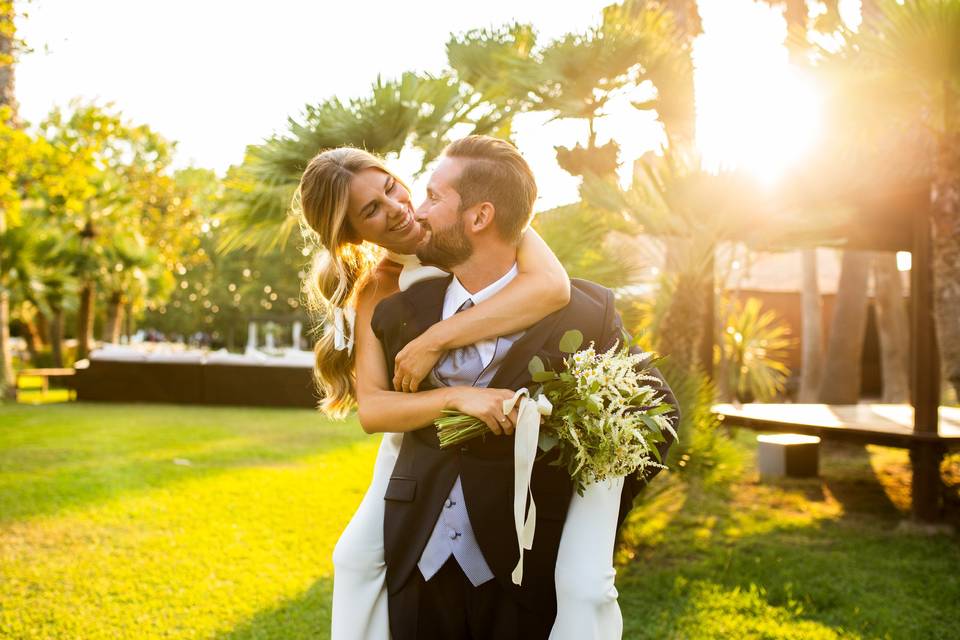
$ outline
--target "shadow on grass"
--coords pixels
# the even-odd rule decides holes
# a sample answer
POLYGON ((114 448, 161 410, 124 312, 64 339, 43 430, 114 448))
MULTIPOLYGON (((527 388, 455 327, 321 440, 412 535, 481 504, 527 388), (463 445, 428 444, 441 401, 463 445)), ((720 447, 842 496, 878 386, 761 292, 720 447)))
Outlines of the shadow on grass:
POLYGON ((1 407, 0 415, 8 423, 0 436, 0 524, 51 513, 67 508, 109 500, 125 494, 162 487, 175 482, 200 478, 243 467, 293 464, 298 459, 354 444, 366 437, 354 422, 331 424, 312 411, 133 405, 122 407, 84 404, 53 407, 1 407))
POLYGON ((332 578, 318 579, 302 597, 285 601, 274 608, 262 611, 245 623, 230 631, 216 636, 217 640, 305 640, 326 639, 330 637, 330 626, 332 587, 332 578))

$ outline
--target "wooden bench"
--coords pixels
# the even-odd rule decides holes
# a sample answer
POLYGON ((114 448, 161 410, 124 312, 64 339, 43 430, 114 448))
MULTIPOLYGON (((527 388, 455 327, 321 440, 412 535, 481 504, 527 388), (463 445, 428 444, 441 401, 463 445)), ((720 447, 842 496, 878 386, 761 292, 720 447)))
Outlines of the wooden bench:
MULTIPOLYGON (((742 405, 718 404, 711 408, 724 424, 762 431, 796 433, 817 436, 821 438, 909 449, 912 470, 911 490, 913 518, 930 523, 942 519, 943 487, 940 465, 944 455, 951 449, 960 449, 960 408, 940 406, 938 412, 931 412, 937 426, 937 432, 914 431, 914 407, 907 404, 874 404, 864 403, 851 405, 751 403, 742 405)), ((929 424, 933 423, 930 416, 924 415, 929 424)))
POLYGON ((71 368, 38 368, 36 369, 26 369, 22 370, 17 373, 17 389, 19 393, 20 377, 39 377, 42 379, 41 386, 41 392, 44 397, 49 393, 49 380, 52 376, 56 378, 63 377, 70 377, 75 375, 75 369, 71 368))
POLYGON ((960 448, 960 408, 940 406, 939 433, 918 433, 913 430, 913 406, 906 404, 872 404, 864 403, 853 405, 751 403, 742 405, 716 404, 711 409, 726 424, 763 431, 798 433, 845 441, 910 449, 919 443, 937 443, 946 448, 960 448))

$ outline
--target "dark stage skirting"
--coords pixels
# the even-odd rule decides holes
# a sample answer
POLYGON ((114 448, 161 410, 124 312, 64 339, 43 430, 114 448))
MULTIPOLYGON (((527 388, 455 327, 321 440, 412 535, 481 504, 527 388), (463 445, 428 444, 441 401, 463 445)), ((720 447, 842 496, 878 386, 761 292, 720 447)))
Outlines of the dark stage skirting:
POLYGON ((87 369, 78 369, 72 381, 79 401, 162 403, 219 405, 316 407, 318 401, 309 368, 222 364, 143 362, 93 360, 87 369))

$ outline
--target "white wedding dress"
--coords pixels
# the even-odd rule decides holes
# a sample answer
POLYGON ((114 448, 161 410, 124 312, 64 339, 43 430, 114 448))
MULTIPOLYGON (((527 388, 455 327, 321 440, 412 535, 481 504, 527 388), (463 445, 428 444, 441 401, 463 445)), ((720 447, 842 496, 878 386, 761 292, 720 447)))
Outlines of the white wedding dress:
MULTIPOLYGON (((610 481, 588 485, 583 496, 573 494, 560 542, 555 574, 558 612, 549 640, 616 640, 621 638, 623 622, 614 584, 615 572, 612 562, 623 477, 610 481)), ((403 437, 402 433, 384 433, 378 452, 371 483, 358 509, 338 540, 333 553, 334 574, 331 640, 389 640, 389 632, 383 539, 384 507, 383 497, 398 456, 403 437)), ((389 259, 402 265, 399 283, 401 291, 421 280, 447 276, 447 272, 420 264, 416 257, 389 253, 389 259)))

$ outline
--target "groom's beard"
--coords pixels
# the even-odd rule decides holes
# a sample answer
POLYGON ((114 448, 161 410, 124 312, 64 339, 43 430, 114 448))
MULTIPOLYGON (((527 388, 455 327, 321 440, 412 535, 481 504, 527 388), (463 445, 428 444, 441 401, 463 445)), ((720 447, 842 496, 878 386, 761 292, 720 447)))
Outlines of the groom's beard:
POLYGON ((466 261, 472 254, 473 248, 464 230, 464 217, 460 215, 458 222, 444 229, 437 229, 426 225, 430 232, 430 236, 427 242, 416 250, 417 256, 423 264, 436 266, 448 271, 466 261))

